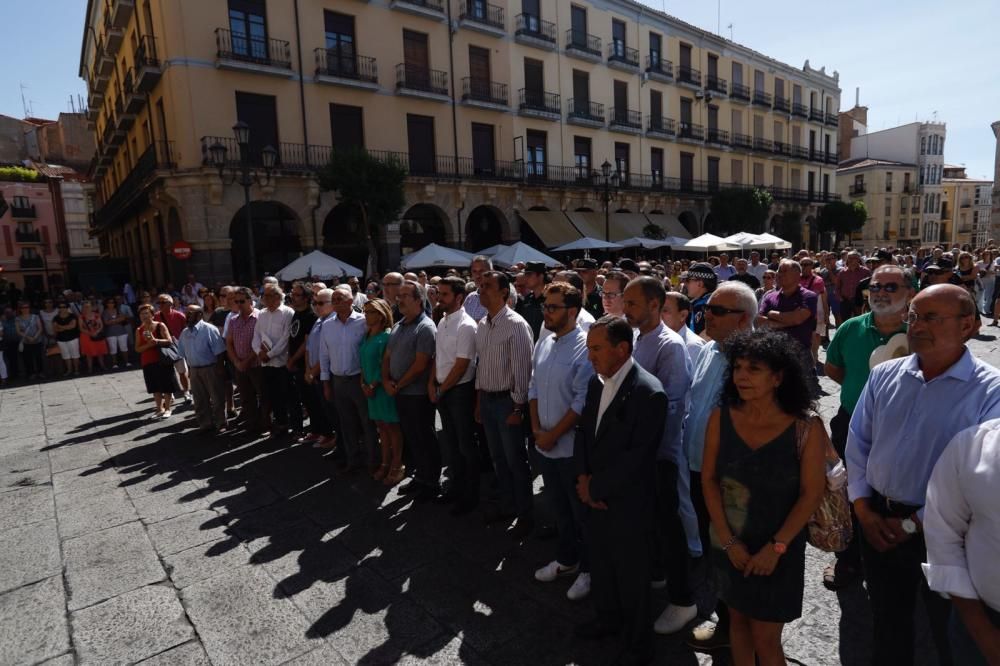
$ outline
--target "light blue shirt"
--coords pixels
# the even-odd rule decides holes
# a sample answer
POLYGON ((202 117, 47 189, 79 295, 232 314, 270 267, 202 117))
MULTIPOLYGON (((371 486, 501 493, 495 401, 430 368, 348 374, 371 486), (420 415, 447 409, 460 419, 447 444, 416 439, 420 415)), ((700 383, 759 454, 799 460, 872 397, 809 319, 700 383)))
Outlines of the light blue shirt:
POLYGON ((353 376, 361 373, 359 350, 367 329, 364 315, 352 310, 345 323, 334 313, 324 323, 321 329, 320 360, 321 380, 327 380, 334 376, 353 376))
POLYGON ((326 318, 317 318, 312 327, 306 341, 307 363, 310 368, 320 362, 320 353, 321 331, 322 325, 326 318))
POLYGON ((633 359, 645 370, 659 379, 668 398, 668 408, 663 437, 657 453, 658 459, 665 459, 678 465, 678 469, 685 469, 686 463, 681 435, 684 411, 690 386, 690 370, 686 345, 678 334, 661 322, 658 326, 646 334, 637 336, 633 349, 633 359))
POLYGON ((689 403, 684 423, 683 436, 685 452, 687 456, 689 468, 693 471, 701 472, 706 428, 711 413, 719 404, 728 365, 726 357, 719 345, 714 341, 710 341, 702 348, 692 374, 692 381, 689 403))
POLYGON ((467 313, 477 322, 479 321, 488 314, 486 308, 482 306, 478 290, 467 295, 463 303, 463 306, 467 313))
MULTIPOLYGON (((532 362, 532 375, 528 389, 528 399, 537 401, 539 424, 543 430, 553 429, 569 410, 582 415, 589 381, 595 372, 587 357, 586 333, 578 326, 558 339, 554 335, 541 339, 535 346, 532 362)), ((548 451, 536 450, 546 458, 568 458, 573 456, 575 429, 571 429, 559 438, 555 446, 548 451)))
MULTIPOLYGON (((846 452, 849 497, 851 501, 877 493, 893 501, 920 507, 924 505, 930 476, 939 457, 956 433, 990 419, 1000 417, 1000 371, 977 359, 966 349, 961 358, 943 374, 925 382, 916 354, 880 364, 873 369, 862 392, 850 423, 846 452)), ((923 517, 922 508, 917 515, 923 517)))
POLYGON ((226 352, 226 341, 215 326, 202 320, 196 323, 194 327, 185 326, 178 339, 178 351, 190 367, 201 367, 217 364, 218 356, 226 352))

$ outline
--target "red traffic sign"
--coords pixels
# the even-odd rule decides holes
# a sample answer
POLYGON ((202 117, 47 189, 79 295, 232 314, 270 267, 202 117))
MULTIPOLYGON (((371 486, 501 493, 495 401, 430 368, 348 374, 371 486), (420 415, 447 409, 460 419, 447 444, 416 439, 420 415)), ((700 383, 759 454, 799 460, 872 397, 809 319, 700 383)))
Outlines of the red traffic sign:
POLYGON ((182 260, 190 259, 193 251, 191 244, 185 241, 176 241, 171 247, 170 252, 175 259, 182 260))

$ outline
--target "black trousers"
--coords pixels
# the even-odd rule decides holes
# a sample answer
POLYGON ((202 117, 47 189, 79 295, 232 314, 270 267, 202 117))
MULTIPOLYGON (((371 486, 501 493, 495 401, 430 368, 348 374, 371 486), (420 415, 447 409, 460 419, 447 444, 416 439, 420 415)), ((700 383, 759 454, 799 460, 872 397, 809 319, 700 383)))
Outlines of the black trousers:
POLYGON ((590 558, 591 589, 599 621, 621 628, 620 640, 623 652, 637 657, 652 658, 653 638, 650 595, 651 564, 649 547, 651 523, 634 514, 611 510, 591 510, 589 514, 587 534, 590 558))
POLYGON ((475 390, 473 380, 450 388, 438 401, 438 410, 442 421, 441 442, 447 463, 450 486, 449 493, 454 495, 461 502, 474 503, 479 501, 479 454, 474 436, 474 420, 475 390))
MULTIPOLYGON (((853 503, 850 508, 854 534, 850 543, 844 551, 834 553, 838 562, 856 569, 861 568, 861 534, 860 527, 854 512, 853 503)), ((845 453, 851 414, 841 407, 838 412, 831 420, 831 439, 835 449, 841 459, 845 459, 845 453)))
POLYGON ((657 484, 656 525, 653 531, 654 547, 653 569, 657 578, 665 574, 670 603, 680 606, 689 606, 695 603, 691 585, 687 539, 679 513, 678 480, 678 469, 675 463, 665 460, 657 460, 657 484))
MULTIPOLYGON (((702 546, 703 557, 709 562, 711 561, 710 517, 704 500, 703 489, 700 472, 691 471, 690 485, 691 489, 692 502, 697 516, 699 535, 702 546)), ((729 619, 728 608, 722 600, 716 600, 715 612, 719 619, 717 626, 717 632, 728 633, 729 619)))
MULTIPOLYGON (((939 663, 943 666, 951 666, 952 662, 948 638, 950 602, 929 589, 921 565, 926 559, 926 545, 922 534, 917 534, 902 544, 886 552, 877 552, 862 534, 861 549, 864 575, 873 617, 873 666, 910 666, 914 664, 914 609, 918 592, 922 595, 933 639, 938 652, 939 663)), ((872 509, 884 516, 893 513, 886 509, 884 502, 878 496, 871 498, 872 509)))
POLYGON ((289 374, 285 367, 273 367, 265 366, 261 368, 263 377, 263 394, 265 406, 270 408, 272 416, 272 426, 288 426, 288 401, 291 388, 289 374))
POLYGON ((434 412, 433 405, 425 394, 418 395, 396 395, 396 403, 400 426, 403 432, 405 448, 410 450, 417 469, 414 478, 420 484, 435 489, 439 488, 441 465, 441 455, 434 429, 434 412))

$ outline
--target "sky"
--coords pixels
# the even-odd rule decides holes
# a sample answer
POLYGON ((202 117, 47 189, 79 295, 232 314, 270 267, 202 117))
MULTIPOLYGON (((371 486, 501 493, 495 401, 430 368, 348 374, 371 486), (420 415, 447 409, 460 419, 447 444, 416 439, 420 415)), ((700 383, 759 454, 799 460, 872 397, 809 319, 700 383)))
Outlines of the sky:
MULTIPOLYGON (((650 0, 646 4, 713 33, 721 24, 721 33, 728 38, 731 23, 733 40, 798 68, 808 59, 812 67, 840 72, 841 110, 853 106, 856 88, 860 88, 860 103, 869 107, 869 131, 875 131, 918 120, 939 120, 947 123, 946 163, 966 166, 969 177, 992 179, 995 141, 989 124, 1000 119, 1000 4, 999 0, 899 1, 845 0, 821 3, 786 0, 737 1, 650 0)), ((59 112, 69 110, 69 97, 85 94, 85 84, 78 78, 79 55, 86 0, 0 0, 2 24, 22 27, 5 31, 6 52, 20 55, 0 70, 0 114, 24 117, 20 85, 25 84, 24 94, 34 116, 54 118, 59 112)))

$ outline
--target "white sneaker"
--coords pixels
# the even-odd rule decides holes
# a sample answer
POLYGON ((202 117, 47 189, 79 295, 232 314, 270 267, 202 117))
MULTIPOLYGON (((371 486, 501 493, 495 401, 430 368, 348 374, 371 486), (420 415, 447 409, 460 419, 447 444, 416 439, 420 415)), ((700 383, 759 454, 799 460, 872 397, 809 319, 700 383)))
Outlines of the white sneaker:
POLYGON ((657 619, 654 624, 654 630, 657 634, 666 635, 677 633, 697 617, 697 605, 685 606, 678 606, 671 603, 657 619))
POLYGON ((190 392, 184 392, 183 397, 184 400, 188 402, 192 401, 192 396, 190 392))
POLYGON ((576 573, 578 569, 578 565, 566 566, 561 564, 556 560, 554 560, 547 565, 537 570, 534 575, 535 579, 540 582, 551 582, 562 576, 567 576, 576 573))
POLYGON ((572 601, 578 601, 584 599, 589 595, 591 586, 591 577, 590 573, 580 573, 574 582, 568 590, 566 594, 567 598, 572 601))
POLYGON ((172 409, 168 409, 163 411, 161 418, 165 418, 163 419, 169 418, 172 414, 172 409))

